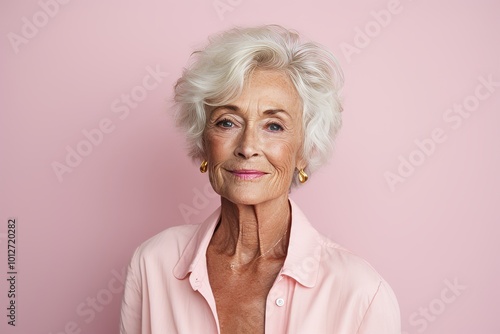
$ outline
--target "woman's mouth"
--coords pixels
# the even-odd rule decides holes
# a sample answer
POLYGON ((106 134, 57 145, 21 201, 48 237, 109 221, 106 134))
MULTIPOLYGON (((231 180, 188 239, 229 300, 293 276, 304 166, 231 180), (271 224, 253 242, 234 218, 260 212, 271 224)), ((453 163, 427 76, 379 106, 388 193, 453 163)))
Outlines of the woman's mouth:
POLYGON ((266 173, 256 170, 246 170, 242 169, 244 170, 233 170, 229 172, 238 178, 239 178, 243 180, 250 180, 254 179, 259 178, 265 175, 266 173))

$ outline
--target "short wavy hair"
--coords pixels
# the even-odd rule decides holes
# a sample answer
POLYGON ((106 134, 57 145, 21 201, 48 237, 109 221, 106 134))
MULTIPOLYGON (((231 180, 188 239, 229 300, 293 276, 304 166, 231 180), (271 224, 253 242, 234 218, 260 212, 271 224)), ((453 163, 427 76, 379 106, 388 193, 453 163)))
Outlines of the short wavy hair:
MULTIPOLYGON (((228 104, 241 94, 246 79, 256 69, 276 70, 285 72, 293 83, 302 101, 304 138, 303 142, 302 153, 307 163, 306 171, 309 175, 326 162, 331 155, 334 147, 334 140, 342 124, 341 116, 342 106, 340 93, 344 80, 343 73, 334 55, 324 47, 311 41, 302 41, 298 33, 275 24, 248 28, 235 28, 210 37, 208 45, 202 50, 193 52, 190 63, 176 83, 175 90, 176 125, 186 132, 190 158, 200 161, 204 155, 203 135, 205 127, 207 110, 212 107, 228 104)), ((297 177, 293 177, 293 185, 297 184, 297 177)))

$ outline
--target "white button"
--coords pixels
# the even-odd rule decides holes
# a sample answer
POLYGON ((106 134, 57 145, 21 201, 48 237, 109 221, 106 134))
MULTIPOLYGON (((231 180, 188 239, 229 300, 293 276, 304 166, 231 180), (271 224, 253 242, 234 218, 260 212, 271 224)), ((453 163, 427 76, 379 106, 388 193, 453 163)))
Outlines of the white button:
POLYGON ((283 298, 280 298, 276 299, 276 305, 280 307, 284 305, 284 303, 285 303, 283 298))

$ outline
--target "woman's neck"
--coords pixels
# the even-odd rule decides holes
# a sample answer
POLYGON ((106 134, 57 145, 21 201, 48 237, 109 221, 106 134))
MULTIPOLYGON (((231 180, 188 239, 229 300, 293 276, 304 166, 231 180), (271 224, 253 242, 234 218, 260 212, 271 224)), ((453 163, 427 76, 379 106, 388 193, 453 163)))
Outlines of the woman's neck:
POLYGON ((263 257, 281 258, 285 256, 288 242, 288 235, 290 223, 290 208, 287 195, 281 197, 267 202, 254 205, 247 205, 235 204, 224 198, 221 199, 221 220, 211 241, 211 245, 220 253, 232 257, 232 262, 239 266, 249 263, 256 259, 263 257))

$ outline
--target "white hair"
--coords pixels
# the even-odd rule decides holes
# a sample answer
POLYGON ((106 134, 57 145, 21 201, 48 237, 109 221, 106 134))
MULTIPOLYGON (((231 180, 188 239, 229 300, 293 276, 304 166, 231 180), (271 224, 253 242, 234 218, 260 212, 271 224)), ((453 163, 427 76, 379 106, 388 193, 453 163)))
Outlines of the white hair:
MULTIPOLYGON (((335 137, 342 124, 341 115, 342 107, 340 93, 343 83, 343 74, 334 55, 324 47, 311 41, 302 42, 297 32, 288 30, 278 25, 267 25, 249 28, 235 28, 210 37, 208 45, 202 50, 193 52, 191 62, 175 85, 176 124, 185 131, 189 147, 189 155, 195 160, 201 160, 204 155, 203 136, 206 120, 206 111, 208 107, 224 105, 229 103, 241 94, 246 79, 256 68, 282 71, 287 74, 292 81, 302 101, 304 138, 302 152, 307 164, 305 171, 309 175, 328 160, 333 150, 335 137)), ((297 184, 297 177, 293 177, 293 184, 297 184)))

